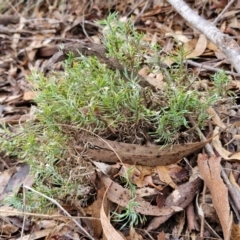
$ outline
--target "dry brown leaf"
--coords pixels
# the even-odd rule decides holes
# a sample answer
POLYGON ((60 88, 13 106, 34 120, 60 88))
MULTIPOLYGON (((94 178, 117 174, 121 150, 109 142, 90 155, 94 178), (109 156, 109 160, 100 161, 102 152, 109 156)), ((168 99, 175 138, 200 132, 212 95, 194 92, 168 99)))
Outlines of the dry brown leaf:
POLYGON ((1 226, 1 234, 5 235, 9 235, 9 236, 14 233, 20 228, 16 226, 15 226, 9 222, 10 223, 4 222, 1 221, 0 228, 1 226))
POLYGON ((226 128, 225 124, 224 124, 216 112, 212 107, 209 107, 207 110, 208 114, 210 115, 212 120, 214 124, 224 129, 226 128))
POLYGON ((22 238, 22 236, 16 239, 17 240, 29 240, 29 239, 33 240, 42 238, 47 236, 52 230, 53 229, 45 229, 38 231, 34 231, 34 235, 33 233, 26 235, 25 234, 22 238))
MULTIPOLYGON (((16 31, 12 37, 12 42, 11 47, 12 49, 16 49, 20 39, 21 34, 16 31)), ((20 18, 20 22, 18 27, 19 28, 15 29, 21 31, 24 27, 26 22, 25 18, 21 16, 20 18)))
POLYGON ((140 188, 136 190, 136 195, 140 197, 145 197, 150 196, 159 195, 159 191, 154 188, 148 187, 142 187, 144 188, 140 188))
POLYGON ((181 33, 181 31, 178 31, 174 32, 169 32, 164 35, 168 37, 173 37, 177 40, 181 42, 185 43, 189 42, 189 40, 186 36, 181 33))
POLYGON ((144 77, 146 77, 147 76, 149 72, 149 68, 148 67, 144 67, 142 68, 138 71, 138 75, 139 74, 144 77))
POLYGON ((169 168, 168 168, 165 166, 157 166, 156 169, 159 177, 161 181, 169 185, 174 189, 178 188, 177 187, 177 186, 173 181, 169 173, 169 168))
POLYGON ((231 240, 239 240, 240 238, 240 225, 238 224, 233 223, 231 235, 231 240))
POLYGON ((190 54, 190 52, 194 51, 195 47, 197 43, 197 39, 195 38, 193 39, 192 39, 189 41, 185 43, 184 43, 183 47, 185 52, 189 54, 190 54))
POLYGON ((16 209, 12 207, 8 206, 1 206, 0 209, 0 215, 2 218, 5 217, 11 216, 15 216, 19 215, 19 211, 16 209))
POLYGON ((22 122, 25 122, 30 119, 29 114, 19 115, 21 114, 16 114, 14 115, 5 117, 0 119, 0 123, 9 124, 18 124, 22 122))
POLYGON ((240 89, 240 81, 236 80, 232 80, 230 83, 230 87, 231 87, 235 88, 240 89))
POLYGON ((234 153, 232 153, 223 148, 221 143, 219 139, 220 128, 219 127, 215 127, 214 131, 213 132, 214 138, 213 136, 212 143, 213 145, 216 150, 221 157, 226 160, 240 160, 240 152, 234 153))
MULTIPOLYGON (((226 11, 222 16, 222 18, 226 19, 227 18, 231 18, 232 21, 234 17, 235 19, 236 17, 236 15, 239 14, 240 10, 229 10, 231 11, 226 11)), ((236 28, 238 27, 236 26, 235 26, 236 28)))
POLYGON ((106 190, 106 192, 104 194, 102 203, 100 213, 100 218, 104 234, 106 239, 109 240, 125 240, 125 238, 118 233, 115 229, 110 222, 110 221, 105 212, 105 208, 107 207, 107 201, 108 201, 106 197, 106 193, 108 192, 108 188, 110 188, 111 182, 110 184, 106 190))
POLYGON ((150 10, 149 10, 143 14, 143 17, 147 17, 152 16, 159 14, 162 10, 163 9, 159 6, 156 6, 154 9, 150 10))
MULTIPOLYGON (((100 160, 104 162, 119 162, 119 158, 116 154, 116 151, 123 163, 134 165, 157 166, 163 166, 173 164, 177 162, 183 158, 197 151, 203 147, 213 139, 211 138, 203 142, 199 142, 173 145, 171 144, 163 147, 154 145, 142 146, 134 144, 130 144, 119 142, 106 140, 102 141, 101 139, 89 135, 79 134, 79 138, 83 142, 91 142, 93 148, 95 145, 96 147, 92 149, 87 149, 86 153, 88 157, 94 160, 100 160)), ((82 152, 86 150, 83 146, 74 146, 75 149, 82 152)))
POLYGON ((155 32, 152 37, 151 41, 151 45, 154 46, 157 44, 158 40, 158 36, 157 32, 155 32))
MULTIPOLYGON (((0 197, 2 193, 3 195, 4 190, 8 183, 8 182, 11 178, 13 174, 17 171, 16 167, 11 167, 13 168, 10 168, 4 171, 0 174, 0 197)), ((0 198, 1 200, 1 196, 0 198)))
POLYGON ((229 240, 231 235, 232 219, 232 218, 229 205, 228 192, 228 190, 221 177, 221 164, 220 166, 221 157, 211 156, 213 157, 208 158, 207 155, 203 154, 199 154, 198 157, 198 165, 200 173, 206 185, 211 193, 213 204, 219 218, 223 231, 224 235, 224 239, 229 240))
POLYGON ((157 239, 158 240, 166 240, 167 239, 165 234, 164 231, 162 231, 158 234, 157 239))
POLYGON ((42 220, 38 222, 37 223, 39 227, 39 228, 44 229, 52 229, 56 227, 58 223, 54 220, 42 220))
POLYGON ((154 74, 149 74, 148 76, 149 70, 149 68, 145 67, 143 67, 143 68, 139 70, 138 74, 146 78, 147 81, 157 89, 163 89, 166 84, 167 83, 163 81, 163 75, 162 73, 154 74))
MULTIPOLYGON (((195 196, 197 191, 198 191, 202 184, 202 179, 198 178, 194 180, 181 185, 175 190, 166 198, 165 205, 167 207, 171 207, 175 206, 182 209, 188 206, 195 196)), ((155 217, 152 220, 147 228, 148 232, 149 231, 156 229, 163 223, 169 219, 173 214, 172 212, 171 214, 163 216, 155 217)))
POLYGON ((228 27, 236 29, 238 28, 239 30, 240 26, 239 22, 236 16, 234 16, 234 17, 230 19, 230 24, 229 22, 228 27))
POLYGON ((24 91, 23 99, 26 101, 34 100, 35 96, 35 93, 31 91, 26 91, 25 93, 24 91))
POLYGON ((202 55, 206 49, 207 45, 207 39, 204 34, 200 34, 199 38, 195 47, 193 51, 186 56, 186 58, 189 58, 187 59, 197 57, 202 55))
MULTIPOLYGON (((148 182, 146 181, 146 177, 151 176, 151 175, 153 172, 154 168, 152 167, 137 165, 131 170, 133 171, 129 171, 129 177, 131 180, 131 182, 135 184, 139 187, 143 187, 148 185, 148 182)), ((126 170, 131 168, 133 166, 125 164, 124 163, 124 167, 122 169, 122 176, 124 176, 126 172, 126 170)))
POLYGON ((100 181, 99 180, 98 186, 97 199, 90 205, 85 208, 84 207, 84 212, 92 217, 91 222, 93 233, 93 237, 96 239, 100 239, 100 238, 102 234, 102 225, 100 220, 99 222, 100 216, 100 210, 103 203, 102 204, 104 194, 105 192, 105 188, 104 184, 100 181))
POLYGON ((216 52, 220 52, 219 48, 213 43, 209 41, 207 45, 207 47, 208 49, 213 51, 216 52))
POLYGON ((27 177, 29 173, 30 167, 28 164, 24 164, 22 165, 17 167, 17 172, 15 173, 14 174, 8 182, 8 183, 5 189, 5 192, 10 193, 10 192, 14 192, 16 193, 21 186, 21 185, 27 177))
POLYGON ((173 30, 171 28, 164 24, 160 23, 156 21, 155 23, 154 21, 154 25, 164 33, 173 32, 173 30))
POLYGON ((17 100, 21 98, 22 96, 22 94, 17 94, 19 95, 13 95, 6 98, 6 97, 1 98, 1 101, 8 102, 16 101, 17 100))
POLYGON ((133 240, 143 240, 143 236, 137 233, 138 232, 134 229, 136 228, 131 227, 130 230, 130 239, 133 240))
POLYGON ((226 21, 223 21, 220 27, 220 31, 225 32, 226 31, 226 27, 227 25, 226 21))
POLYGON ((51 229, 49 233, 46 237, 45 240, 60 239, 64 238, 66 236, 70 236, 70 238, 75 238, 73 237, 74 235, 73 226, 72 226, 69 224, 61 223, 56 226, 56 227, 51 229))
POLYGON ((230 182, 233 184, 240 194, 240 187, 236 181, 234 177, 233 173, 231 170, 229 177, 230 182))

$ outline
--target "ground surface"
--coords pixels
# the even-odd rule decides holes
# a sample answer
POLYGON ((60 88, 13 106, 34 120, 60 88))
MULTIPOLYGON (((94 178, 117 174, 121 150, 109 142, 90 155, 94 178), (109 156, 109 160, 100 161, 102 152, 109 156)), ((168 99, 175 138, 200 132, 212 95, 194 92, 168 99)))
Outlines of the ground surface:
MULTIPOLYGON (((62 70, 61 62, 55 63, 51 57, 58 52, 63 44, 74 46, 80 50, 82 45, 89 50, 88 55, 96 55, 99 59, 99 51, 93 51, 95 44, 101 44, 103 29, 95 21, 106 19, 109 13, 118 12, 120 21, 124 22, 132 16, 136 29, 145 34, 144 42, 152 44, 158 43, 162 48, 161 53, 175 53, 179 43, 187 53, 185 57, 185 66, 189 73, 195 76, 194 88, 201 91, 214 88, 212 77, 214 73, 221 69, 228 71, 229 80, 227 85, 221 85, 218 90, 224 93, 216 105, 206 111, 212 118, 207 122, 203 133, 208 140, 197 138, 187 131, 180 132, 173 146, 160 151, 158 146, 149 143, 145 133, 131 133, 127 139, 126 134, 118 135, 109 129, 100 136, 108 138, 105 142, 94 136, 87 136, 81 132, 72 134, 75 150, 82 154, 85 150, 84 142, 92 143, 87 152, 88 160, 82 158, 79 165, 71 163, 72 168, 63 171, 71 172, 70 176, 77 184, 80 177, 88 184, 79 184, 79 195, 85 195, 86 199, 78 199, 76 193, 55 199, 45 194, 43 198, 50 197, 45 209, 31 211, 25 198, 25 190, 33 191, 36 187, 36 175, 29 175, 29 165, 21 163, 24 158, 5 154, 6 149, 1 149, 0 176, 0 198, 2 202, 0 209, 1 221, 1 239, 86 239, 90 236, 95 239, 195 239, 200 236, 206 239, 218 239, 231 237, 236 240, 240 238, 239 174, 239 112, 238 97, 240 84, 238 74, 234 73, 230 63, 214 44, 208 41, 205 36, 195 30, 179 16, 169 4, 162 0, 150 1, 40 1, 6 1, 0 7, 0 86, 0 122, 13 132, 24 127, 26 122, 35 121, 35 94, 27 78, 33 69, 50 74, 54 71, 62 70), (133 209, 136 214, 128 213, 129 221, 139 217, 139 223, 132 227, 128 224, 121 229, 127 220, 120 222, 110 221, 110 212, 123 214, 126 208, 133 209), (135 198, 131 206, 131 184, 126 191, 118 176, 123 176, 126 169, 132 182, 137 186, 135 198), (20 195, 21 205, 13 200, 12 195, 20 195), (98 162, 90 163, 90 159, 99 160, 104 159, 105 165, 98 162), (228 90, 235 94, 235 98, 230 98, 228 90), (203 150, 208 141, 210 150, 203 150), (124 167, 120 170, 119 156, 124 167), (138 165, 133 170, 130 166, 134 164, 138 165)), ((240 4, 237 0, 219 19, 216 26, 223 32, 231 36, 238 42, 239 30, 239 14, 240 4)), ((228 1, 186 1, 199 15, 212 22, 222 12, 228 1)), ((165 80, 161 72, 149 73, 145 64, 138 73, 149 82, 141 84, 162 90, 165 80)), ((108 62, 104 55, 101 61, 113 70, 122 70, 118 64, 108 62)), ((167 70, 176 64, 173 59, 165 58, 162 63, 167 70)), ((146 58, 152 53, 146 52, 146 58)), ((7 137, 2 130, 2 137, 7 137)), ((14 137, 7 140, 14 142, 14 137)), ((65 131, 71 131, 66 126, 65 131)))

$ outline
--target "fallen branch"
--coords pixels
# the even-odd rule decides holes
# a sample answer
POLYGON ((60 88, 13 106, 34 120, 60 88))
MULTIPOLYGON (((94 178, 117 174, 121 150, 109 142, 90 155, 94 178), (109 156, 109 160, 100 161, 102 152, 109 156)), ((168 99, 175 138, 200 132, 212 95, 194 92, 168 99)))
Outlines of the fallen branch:
POLYGON ((201 32, 211 41, 217 46, 228 59, 234 67, 239 74, 240 74, 240 48, 236 41, 232 39, 229 35, 224 34, 210 22, 204 19, 197 14, 182 0, 167 0, 184 19, 195 28, 201 32))

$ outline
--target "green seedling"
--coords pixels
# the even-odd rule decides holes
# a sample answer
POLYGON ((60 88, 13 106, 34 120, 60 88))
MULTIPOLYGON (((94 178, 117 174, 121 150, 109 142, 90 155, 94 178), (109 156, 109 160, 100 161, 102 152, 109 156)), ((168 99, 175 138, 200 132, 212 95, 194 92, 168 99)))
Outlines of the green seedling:
POLYGON ((120 213, 113 212, 113 220, 124 225, 121 226, 121 230, 122 229, 127 226, 131 227, 135 226, 139 224, 144 224, 146 221, 146 217, 139 214, 136 210, 139 206, 139 204, 133 199, 131 199, 128 203, 128 205, 123 209, 122 213, 118 214, 120 213))

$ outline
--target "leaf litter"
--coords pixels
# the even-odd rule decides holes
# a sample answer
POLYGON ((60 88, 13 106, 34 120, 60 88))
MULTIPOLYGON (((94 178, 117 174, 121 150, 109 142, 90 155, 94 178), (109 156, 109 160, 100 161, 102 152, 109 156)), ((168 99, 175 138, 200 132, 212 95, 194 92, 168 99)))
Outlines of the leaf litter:
MULTIPOLYGON (((235 196, 239 195, 239 155, 238 128, 239 108, 238 101, 231 104, 226 100, 208 111, 210 122, 204 133, 212 135, 207 141, 203 142, 185 138, 183 142, 163 148, 150 144, 143 146, 131 143, 117 142, 106 138, 104 143, 100 138, 77 136, 81 140, 72 145, 80 159, 83 155, 91 161, 101 161, 105 163, 105 167, 96 162, 94 171, 103 173, 104 175, 93 173, 93 168, 81 167, 85 169, 92 187, 90 191, 86 190, 86 195, 94 195, 92 202, 82 206, 73 201, 74 193, 67 199, 61 199, 62 204, 72 216, 80 219, 89 218, 90 224, 79 220, 84 228, 96 239, 100 239, 104 234, 107 239, 149 239, 148 233, 152 238, 173 239, 177 218, 184 211, 188 211, 182 222, 186 224, 177 235, 179 239, 195 238, 202 230, 195 226, 198 224, 206 230, 204 238, 220 236, 225 239, 239 239, 239 212, 235 210, 234 202, 230 201, 227 189, 228 184, 222 180, 220 167, 227 165, 227 177, 235 187, 235 196), (121 214, 131 199, 131 192, 119 181, 126 171, 130 179, 135 179, 137 204, 136 211, 147 217, 147 222, 138 224, 135 228, 126 228, 122 233, 120 224, 113 221, 111 215, 114 211, 121 214), (209 157, 201 154, 197 155, 199 151, 204 152, 203 147, 210 142, 219 157, 209 157), (207 213, 206 202, 201 205, 200 198, 196 198, 197 194, 209 199, 214 205, 207 213), (205 212, 206 226, 202 222, 202 216, 193 211, 200 204, 205 212), (189 179, 198 160, 199 172, 194 180, 189 179), (207 224, 217 231, 217 236, 207 229, 207 224), (173 174, 169 171, 176 163, 178 168, 173 174), (202 187, 203 181, 209 191, 207 196, 202 187), (91 147, 86 148, 85 142, 92 142, 91 147), (127 167, 126 163, 134 165, 131 173, 131 165, 127 167), (230 215, 234 213, 234 223, 230 215), (121 168, 126 170, 121 173, 121 168)), ((146 35, 144 41, 159 43, 167 53, 174 54, 178 43, 182 45, 187 53, 186 58, 192 61, 186 61, 189 68, 205 85, 198 85, 198 90, 202 91, 213 87, 209 75, 221 68, 228 70, 233 77, 227 88, 239 95, 239 76, 233 73, 229 64, 216 46, 209 42, 204 35, 198 33, 176 14, 171 6, 163 1, 154 1, 150 4, 146 1, 130 1, 126 3, 117 0, 112 2, 96 1, 85 3, 72 0, 61 4, 57 0, 52 3, 48 1, 32 2, 27 6, 22 2, 10 1, 1 7, 0 27, 1 54, 0 58, 1 116, 0 122, 18 135, 18 127, 22 128, 24 123, 34 119, 35 94, 26 78, 33 69, 44 71, 51 57, 57 53, 62 43, 87 42, 91 39, 96 45, 100 43, 101 28, 96 24, 96 20, 105 19, 110 8, 127 17, 133 14, 136 27, 146 35)), ((24 164, 15 156, 6 156, 2 148, 1 159, 1 187, 0 196, 3 201, 0 208, 1 222, 1 239, 52 239, 69 236, 65 239, 80 239, 83 234, 60 210, 50 210, 43 217, 40 212, 32 215, 26 199, 24 201, 24 192, 23 185, 34 186, 34 176, 28 176, 28 166, 24 164), (60 216, 57 223, 54 219, 54 211, 60 216), (10 197, 18 194, 20 199, 10 197), (49 221, 45 225, 43 221, 49 221)), ((239 13, 237 4, 230 7, 222 17, 218 26, 224 33, 230 33, 233 37, 239 35, 239 13)), ((200 1, 191 2, 191 6, 207 19, 214 18, 225 6, 224 0, 218 4, 209 2, 207 9, 200 1)), ((162 89, 165 84, 162 72, 155 74, 143 70, 139 72, 157 89, 162 89)), ((79 168, 73 166, 71 178, 77 179, 84 173, 78 174, 79 168)), ((168 66, 174 66, 176 59, 169 57, 162 61, 168 66)), ((55 63, 49 71, 62 71, 61 63, 55 63)))

